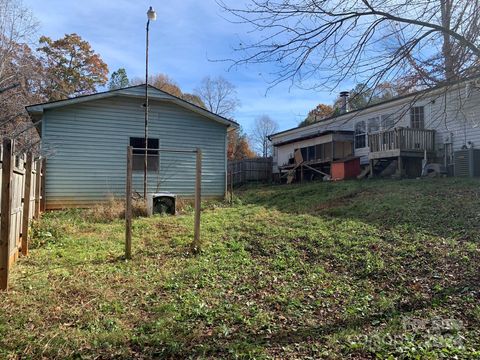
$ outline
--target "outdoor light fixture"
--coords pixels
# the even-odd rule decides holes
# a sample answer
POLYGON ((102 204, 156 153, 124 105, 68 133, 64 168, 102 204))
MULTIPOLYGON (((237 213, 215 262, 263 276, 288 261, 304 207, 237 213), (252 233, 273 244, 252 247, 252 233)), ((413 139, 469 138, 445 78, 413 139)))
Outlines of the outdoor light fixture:
POLYGON ((155 21, 157 16, 155 10, 150 6, 147 12, 146 37, 146 54, 145 89, 145 125, 144 129, 145 141, 144 167, 144 196, 145 202, 147 199, 147 177, 148 155, 148 113, 149 109, 148 98, 148 61, 149 39, 149 27, 150 21, 155 21))
POLYGON ((155 21, 156 19, 156 13, 154 9, 150 5, 148 12, 147 10, 147 14, 148 20, 150 20, 155 21))

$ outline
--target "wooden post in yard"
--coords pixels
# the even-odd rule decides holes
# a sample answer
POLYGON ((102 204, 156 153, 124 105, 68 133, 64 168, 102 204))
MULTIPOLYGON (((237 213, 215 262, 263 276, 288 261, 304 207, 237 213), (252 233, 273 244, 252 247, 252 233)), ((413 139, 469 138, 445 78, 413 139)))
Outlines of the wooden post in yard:
POLYGON ((241 161, 240 163, 241 175, 241 184, 244 185, 242 184, 246 183, 247 176, 246 175, 246 162, 241 161))
POLYGON ((370 171, 369 178, 374 178, 374 160, 372 159, 369 160, 370 171))
POLYGON ((125 259, 131 259, 132 235, 132 173, 132 164, 133 150, 132 146, 127 146, 127 161, 126 184, 126 190, 125 201, 126 199, 125 212, 126 230, 125 237, 125 259))
POLYGON ((402 156, 398 156, 398 175, 400 178, 403 177, 403 165, 402 156))
POLYGON ((0 290, 7 290, 8 286, 10 250, 11 215, 13 168, 14 164, 13 153, 14 141, 4 137, 3 144, 2 177, 1 198, 1 209, 0 232, 0 290))
POLYGON ((46 172, 47 168, 46 167, 47 160, 45 157, 42 161, 41 183, 40 188, 40 196, 41 194, 40 203, 40 212, 44 212, 46 209, 46 189, 45 185, 46 179, 46 172))
POLYGON ((25 182, 23 200, 22 226, 22 242, 21 249, 24 256, 28 256, 28 240, 29 220, 31 197, 32 168, 33 156, 31 152, 28 152, 26 161, 25 174, 25 182))
POLYGON ((234 177, 233 173, 233 169, 231 170, 230 171, 230 201, 233 202, 233 175, 234 177))
POLYGON ((202 152, 200 148, 196 148, 196 167, 195 190, 195 203, 194 226, 194 240, 192 246, 192 253, 197 254, 200 250, 200 231, 201 209, 201 189, 202 167, 202 152))
POLYGON ((42 165, 42 161, 40 158, 37 162, 36 182, 35 195, 35 209, 34 218, 38 221, 40 217, 41 189, 41 179, 42 165))
POLYGON ((233 201, 233 175, 234 177, 233 166, 230 171, 230 202, 232 205, 233 201))

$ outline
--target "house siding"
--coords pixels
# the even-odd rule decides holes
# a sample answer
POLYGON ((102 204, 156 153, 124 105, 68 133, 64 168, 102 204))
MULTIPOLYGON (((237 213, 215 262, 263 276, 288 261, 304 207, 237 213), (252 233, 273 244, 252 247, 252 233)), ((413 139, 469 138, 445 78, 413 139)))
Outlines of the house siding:
MULTIPOLYGON (((47 208, 56 208, 88 206, 106 200, 109 196, 124 197, 125 191, 126 163, 126 152, 130 137, 144 137, 144 115, 142 99, 125 96, 116 96, 111 98, 96 100, 44 111, 43 120, 42 150, 47 154, 47 165, 46 188, 47 208)), ((226 155, 225 141, 227 126, 185 109, 175 104, 157 101, 152 98, 150 102, 149 127, 149 138, 159 138, 161 148, 201 149, 203 154, 202 169, 202 195, 209 197, 225 196, 225 177, 226 155)), ((195 173, 195 154, 162 153, 160 155, 160 167, 158 172, 149 171, 149 192, 170 191, 182 196, 189 197, 194 195, 195 173)), ((136 192, 143 193, 143 171, 133 171, 133 187, 136 192)), ((135 96, 138 89, 130 89, 135 96)))
POLYGON ((463 87, 453 90, 445 95, 436 97, 434 103, 430 103, 431 118, 428 127, 436 130, 436 149, 441 150, 445 141, 449 138, 452 143, 453 151, 457 151, 469 142, 473 143, 476 148, 480 148, 480 91, 472 89, 469 92, 464 85, 463 87))
MULTIPOLYGON (((472 85, 460 84, 447 90, 443 89, 430 93, 425 94, 417 98, 405 98, 371 107, 361 111, 349 113, 329 120, 304 127, 289 130, 271 137, 273 144, 279 143, 330 130, 347 130, 354 131, 356 122, 365 121, 373 117, 388 114, 394 114, 395 127, 410 127, 410 107, 415 106, 424 106, 425 114, 425 128, 435 130, 435 145, 437 156, 441 159, 445 140, 449 137, 452 142, 453 151, 458 150, 470 141, 475 147, 480 148, 480 88, 476 88, 472 85)), ((274 161, 281 167, 291 156, 292 149, 302 146, 306 146, 307 142, 300 140, 287 146, 280 146, 276 149, 274 161)), ((360 157, 362 164, 368 164, 369 147, 354 149, 355 156, 360 157)), ((308 145, 318 144, 318 138, 308 140, 308 145)))

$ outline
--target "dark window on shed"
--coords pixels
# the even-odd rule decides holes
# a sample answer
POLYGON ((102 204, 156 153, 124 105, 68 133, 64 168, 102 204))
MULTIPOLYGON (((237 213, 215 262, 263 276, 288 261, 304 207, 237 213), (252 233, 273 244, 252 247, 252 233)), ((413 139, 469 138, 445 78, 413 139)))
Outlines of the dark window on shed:
MULTIPOLYGON (((132 167, 134 171, 144 171, 145 138, 134 137, 130 137, 130 144, 133 148, 133 158, 132 167)), ((148 138, 147 165, 148 171, 159 171, 159 139, 153 138, 148 138)))

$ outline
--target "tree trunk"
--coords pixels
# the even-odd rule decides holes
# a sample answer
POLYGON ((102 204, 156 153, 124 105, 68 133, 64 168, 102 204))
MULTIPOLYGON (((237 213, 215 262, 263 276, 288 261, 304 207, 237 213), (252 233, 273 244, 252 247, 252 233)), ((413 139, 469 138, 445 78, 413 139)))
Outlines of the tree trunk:
MULTIPOLYGON (((445 81, 452 81, 456 79, 455 67, 454 54, 452 54, 452 43, 451 36, 445 32, 443 32, 443 39, 442 52, 444 57, 444 61, 445 81)), ((440 0, 441 8, 441 16, 442 26, 447 29, 451 29, 452 2, 452 0, 440 0)))

